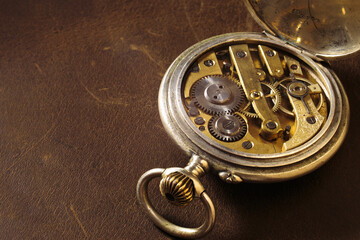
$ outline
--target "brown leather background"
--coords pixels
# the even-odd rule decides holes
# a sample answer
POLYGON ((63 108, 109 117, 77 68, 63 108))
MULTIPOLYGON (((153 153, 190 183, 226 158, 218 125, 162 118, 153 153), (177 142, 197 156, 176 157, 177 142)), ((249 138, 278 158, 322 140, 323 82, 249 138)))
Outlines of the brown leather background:
MULTIPOLYGON (((156 228, 140 209, 136 201, 135 189, 138 178, 148 169, 158 167, 185 166, 188 160, 186 155, 172 142, 163 129, 157 109, 157 97, 160 81, 170 63, 184 50, 200 40, 219 34, 238 31, 261 31, 244 7, 241 1, 200 1, 180 0, 162 1, 62 0, 56 1, 34 0, 30 1, 6 0, 0 2, 0 231, 0 239, 168 239, 172 238, 156 228)), ((284 183, 227 185, 213 175, 205 176, 202 180, 216 207, 217 219, 214 229, 205 239, 360 239, 360 196, 359 121, 360 83, 359 55, 332 63, 333 68, 345 85, 351 105, 351 125, 346 141, 332 160, 319 170, 305 177, 284 183)), ((152 198, 162 213, 175 222, 189 226, 200 224, 203 216, 201 204, 197 203, 185 210, 169 206, 159 196, 153 183, 152 198)))

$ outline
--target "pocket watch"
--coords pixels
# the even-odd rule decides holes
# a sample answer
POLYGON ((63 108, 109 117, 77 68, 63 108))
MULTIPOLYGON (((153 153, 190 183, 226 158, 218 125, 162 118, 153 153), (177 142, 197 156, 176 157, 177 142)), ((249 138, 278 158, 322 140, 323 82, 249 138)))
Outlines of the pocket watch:
POLYGON ((215 208, 199 179, 208 172, 212 172, 228 183, 253 182, 270 182, 283 181, 301 176, 315 170, 329 160, 343 142, 348 128, 349 118, 349 105, 346 94, 338 78, 328 65, 327 60, 352 54, 360 49, 360 19, 356 10, 360 10, 360 3, 347 0, 340 1, 328 0, 310 1, 306 0, 290 1, 249 0, 244 2, 252 15, 265 30, 263 33, 231 33, 210 38, 193 45, 176 58, 163 77, 159 92, 159 109, 162 122, 169 135, 191 157, 188 165, 183 168, 156 168, 148 171, 139 178, 137 189, 137 198, 146 213, 157 226, 171 235, 184 238, 201 238, 212 229, 215 219, 215 208), (161 216, 154 208, 149 200, 147 192, 148 184, 155 177, 161 178, 159 187, 161 194, 174 204, 185 206, 197 197, 204 204, 207 214, 204 222, 199 228, 188 228, 175 225, 161 216))

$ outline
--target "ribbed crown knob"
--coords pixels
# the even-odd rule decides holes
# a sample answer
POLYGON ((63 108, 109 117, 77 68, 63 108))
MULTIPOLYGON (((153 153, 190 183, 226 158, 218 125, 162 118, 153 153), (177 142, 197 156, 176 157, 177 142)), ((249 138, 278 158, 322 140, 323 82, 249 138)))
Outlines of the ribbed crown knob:
POLYGON ((169 202, 176 205, 185 206, 187 205, 193 200, 194 196, 194 186, 193 182, 190 178, 183 174, 178 172, 173 172, 175 173, 171 173, 163 178, 160 183, 160 190, 161 194, 167 198, 169 202))

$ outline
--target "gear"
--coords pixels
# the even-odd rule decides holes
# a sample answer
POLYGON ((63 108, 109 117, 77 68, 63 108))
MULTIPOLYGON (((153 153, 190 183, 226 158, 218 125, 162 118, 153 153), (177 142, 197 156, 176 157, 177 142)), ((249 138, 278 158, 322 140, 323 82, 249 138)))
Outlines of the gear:
POLYGON ((234 142, 239 140, 243 138, 245 135, 247 131, 247 125, 245 121, 241 116, 232 114, 226 114, 224 115, 220 115, 212 117, 209 121, 208 126, 210 133, 217 139, 226 142, 234 142))
MULTIPOLYGON (((281 106, 281 95, 280 93, 276 87, 268 83, 264 82, 261 83, 265 98, 271 98, 271 101, 273 105, 271 108, 273 112, 274 112, 278 111, 281 106)), ((251 102, 247 102, 247 104, 239 111, 243 114, 248 117, 254 118, 258 118, 259 117, 257 113, 253 110, 251 102)))
POLYGON ((244 108, 242 108, 239 112, 243 114, 247 117, 253 118, 257 118, 259 117, 257 113, 255 113, 251 104, 251 102, 247 102, 247 103, 244 108))
MULTIPOLYGON (((279 91, 282 96, 287 97, 288 85, 290 84, 284 84, 285 82, 289 82, 289 83, 293 82, 293 79, 291 77, 287 77, 279 81, 274 84, 275 87, 280 89, 280 91, 279 91)), ((294 114, 292 110, 292 107, 289 101, 287 101, 283 103, 285 104, 280 104, 279 107, 280 111, 290 116, 294 116, 294 114)), ((323 94, 319 93, 319 99, 317 104, 316 105, 318 111, 319 111, 323 104, 324 100, 323 94)), ((297 77, 294 79, 300 82, 304 82, 306 86, 314 84, 309 80, 305 78, 297 77)))
POLYGON ((229 113, 236 111, 240 106, 243 100, 244 93, 241 87, 237 84, 235 80, 229 77, 221 75, 211 75, 202 78, 193 85, 191 89, 191 96, 196 106, 206 113, 214 115, 229 113))

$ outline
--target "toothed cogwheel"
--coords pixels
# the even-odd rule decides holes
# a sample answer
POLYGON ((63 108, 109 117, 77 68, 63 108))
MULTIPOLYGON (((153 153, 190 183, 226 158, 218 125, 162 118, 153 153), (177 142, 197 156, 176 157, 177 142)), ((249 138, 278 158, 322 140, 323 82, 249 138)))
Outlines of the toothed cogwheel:
POLYGON ((208 114, 215 115, 229 113, 236 111, 240 106, 243 100, 244 93, 241 87, 237 84, 235 80, 230 77, 219 75, 211 75, 202 78, 193 85, 191 89, 191 96, 194 100, 194 104, 203 111, 208 114))
POLYGON ((221 115, 212 117, 210 120, 208 125, 209 131, 216 139, 226 142, 234 142, 239 140, 243 138, 245 135, 247 131, 247 125, 245 121, 241 116, 237 115, 229 114, 225 114, 227 115, 221 115))
MULTIPOLYGON (((273 105, 271 108, 273 112, 274 112, 278 111, 281 106, 281 95, 279 91, 274 85, 264 82, 261 83, 261 84, 265 98, 271 98, 271 102, 273 105)), ((248 117, 254 118, 258 118, 259 117, 257 113, 254 112, 251 102, 247 102, 247 103, 239 112, 243 114, 248 117)))

